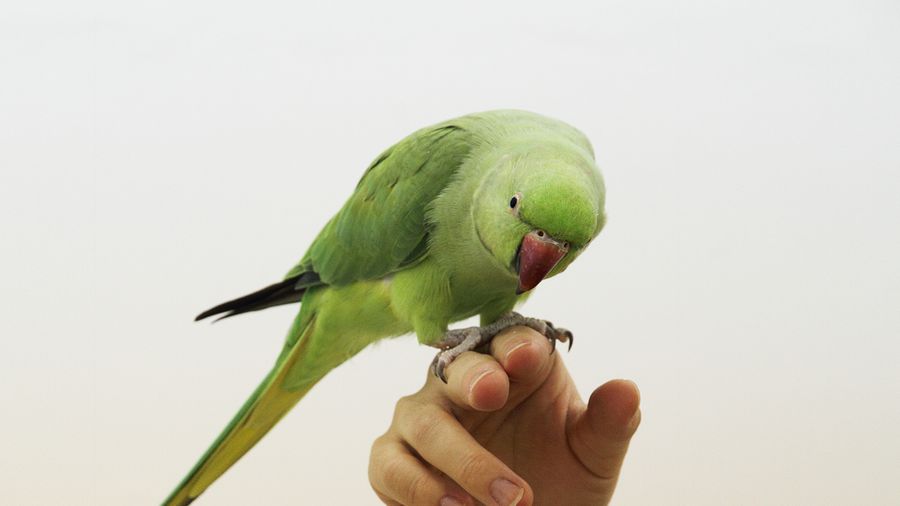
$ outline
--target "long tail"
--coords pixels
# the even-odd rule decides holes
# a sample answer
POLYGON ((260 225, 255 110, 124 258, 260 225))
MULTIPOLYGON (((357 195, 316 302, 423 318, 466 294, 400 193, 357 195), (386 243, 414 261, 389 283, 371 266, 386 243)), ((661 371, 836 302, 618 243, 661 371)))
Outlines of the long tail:
POLYGON ((164 506, 185 506, 191 503, 209 486, 259 441, 312 387, 316 381, 305 382, 301 387, 289 390, 285 388, 285 380, 289 373, 304 355, 315 327, 315 316, 311 316, 306 325, 296 329, 298 339, 293 340, 293 346, 285 350, 274 367, 215 441, 190 472, 163 503, 164 506))

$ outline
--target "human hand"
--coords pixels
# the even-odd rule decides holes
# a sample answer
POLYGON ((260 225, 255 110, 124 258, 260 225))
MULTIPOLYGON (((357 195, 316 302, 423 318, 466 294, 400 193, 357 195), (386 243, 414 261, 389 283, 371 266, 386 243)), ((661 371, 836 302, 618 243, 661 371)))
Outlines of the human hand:
POLYGON ((398 401, 390 429, 372 445, 368 479, 379 498, 389 505, 428 505, 455 506, 479 504, 496 505, 564 505, 607 504, 612 496, 629 442, 640 422, 639 393, 633 382, 615 379, 594 390, 586 406, 580 398, 559 354, 550 354, 549 340, 529 328, 517 327, 499 334, 491 343, 490 355, 466 352, 447 367, 448 385, 429 374, 423 389, 398 401))

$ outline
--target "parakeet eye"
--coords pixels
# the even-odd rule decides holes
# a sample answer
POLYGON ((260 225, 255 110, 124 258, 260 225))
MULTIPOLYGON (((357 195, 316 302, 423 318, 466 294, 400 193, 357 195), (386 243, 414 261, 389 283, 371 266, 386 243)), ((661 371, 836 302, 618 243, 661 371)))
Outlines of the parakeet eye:
POLYGON ((516 192, 511 198, 509 202, 509 207, 512 213, 517 215, 519 206, 520 206, 522 198, 521 192, 516 192))

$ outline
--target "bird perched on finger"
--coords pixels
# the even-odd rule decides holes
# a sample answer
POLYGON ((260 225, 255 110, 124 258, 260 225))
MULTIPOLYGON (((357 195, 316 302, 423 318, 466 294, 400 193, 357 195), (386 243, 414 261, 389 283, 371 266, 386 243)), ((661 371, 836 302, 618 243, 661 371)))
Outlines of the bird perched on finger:
POLYGON ((347 202, 320 232, 298 264, 281 281, 200 313, 198 320, 217 315, 228 317, 283 304, 300 303, 300 309, 273 368, 192 470, 165 501, 165 506, 188 505, 265 435, 322 377, 374 341, 414 331, 420 343, 439 348, 432 366, 434 373, 446 381, 444 369, 456 356, 485 344, 501 330, 518 324, 532 327, 553 341, 572 341, 571 333, 544 320, 525 317, 512 311, 543 279, 562 272, 600 232, 605 222, 605 188, 589 142, 581 132, 558 120, 523 111, 491 111, 464 116, 416 131, 379 155, 367 169, 347 202), (481 327, 447 330, 450 323, 480 314, 481 327))

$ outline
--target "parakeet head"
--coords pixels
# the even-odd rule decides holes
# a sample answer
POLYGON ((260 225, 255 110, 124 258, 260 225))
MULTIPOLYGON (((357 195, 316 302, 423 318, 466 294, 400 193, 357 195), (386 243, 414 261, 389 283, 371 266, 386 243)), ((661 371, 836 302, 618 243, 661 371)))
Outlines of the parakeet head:
POLYGON ((526 146, 521 151, 500 156, 476 197, 474 209, 475 226, 482 242, 500 264, 518 278, 517 294, 532 290, 544 279, 563 271, 600 231, 605 223, 604 203, 605 191, 603 181, 590 153, 573 145, 539 144, 526 146))

